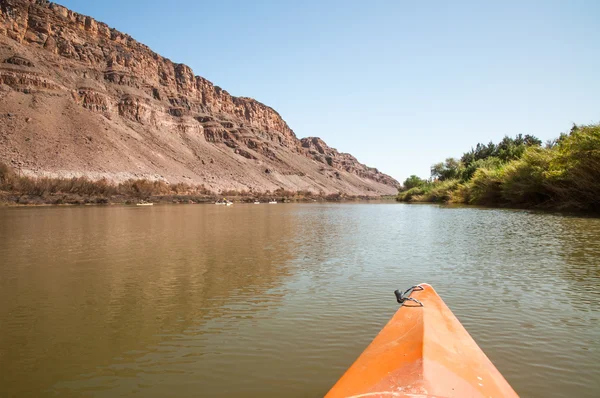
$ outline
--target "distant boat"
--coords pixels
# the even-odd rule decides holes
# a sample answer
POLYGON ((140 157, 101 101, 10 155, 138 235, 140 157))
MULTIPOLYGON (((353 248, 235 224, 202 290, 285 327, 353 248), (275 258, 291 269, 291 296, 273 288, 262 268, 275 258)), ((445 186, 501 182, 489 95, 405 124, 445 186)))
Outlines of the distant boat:
POLYGON ((147 202, 142 200, 142 201, 136 204, 138 206, 151 206, 155 203, 149 202, 147 202))
POLYGON ((260 204, 260 201, 254 201, 254 204, 260 204))
POLYGON ((278 202, 274 200, 272 201, 267 202, 270 204, 277 204, 278 202))
POLYGON ((228 199, 223 199, 216 202, 214 203, 217 205, 223 205, 230 206, 234 203, 230 201, 226 200, 228 199))

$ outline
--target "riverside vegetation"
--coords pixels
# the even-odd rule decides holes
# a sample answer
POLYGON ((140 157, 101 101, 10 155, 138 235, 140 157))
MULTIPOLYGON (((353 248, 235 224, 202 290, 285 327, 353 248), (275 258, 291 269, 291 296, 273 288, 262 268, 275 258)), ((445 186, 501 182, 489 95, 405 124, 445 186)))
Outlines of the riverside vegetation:
POLYGON ((423 202, 461 203, 494 206, 572 210, 600 213, 600 123, 590 125, 574 125, 568 134, 563 132, 560 137, 543 145, 540 139, 530 135, 518 135, 514 138, 506 137, 499 143, 479 144, 468 152, 464 153, 460 159, 450 158, 431 167, 431 179, 425 180, 413 175, 405 180, 397 197, 398 201, 423 202))
POLYGON ((22 175, 9 166, 0 162, 0 203, 24 205, 61 204, 88 204, 133 203, 143 200, 168 203, 211 203, 220 198, 225 197, 236 201, 245 202, 276 200, 281 202, 292 201, 310 201, 317 200, 334 201, 368 199, 375 199, 371 197, 345 195, 341 192, 327 194, 322 191, 318 193, 306 190, 293 191, 280 188, 273 191, 260 192, 253 190, 223 190, 216 192, 209 189, 202 185, 195 185, 182 183, 170 184, 162 180, 132 179, 118 183, 105 179, 94 180, 84 177, 65 178, 49 177, 34 177, 22 175))

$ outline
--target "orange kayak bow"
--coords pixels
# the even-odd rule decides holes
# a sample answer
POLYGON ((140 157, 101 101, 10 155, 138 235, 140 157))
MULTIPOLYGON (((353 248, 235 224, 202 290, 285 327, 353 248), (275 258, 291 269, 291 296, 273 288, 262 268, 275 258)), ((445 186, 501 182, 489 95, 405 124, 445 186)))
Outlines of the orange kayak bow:
POLYGON ((444 397, 519 397, 431 286, 426 283, 410 289, 404 295, 397 293, 398 301, 403 304, 390 321, 381 331, 351 367, 344 374, 327 394, 325 398, 337 398, 444 397))

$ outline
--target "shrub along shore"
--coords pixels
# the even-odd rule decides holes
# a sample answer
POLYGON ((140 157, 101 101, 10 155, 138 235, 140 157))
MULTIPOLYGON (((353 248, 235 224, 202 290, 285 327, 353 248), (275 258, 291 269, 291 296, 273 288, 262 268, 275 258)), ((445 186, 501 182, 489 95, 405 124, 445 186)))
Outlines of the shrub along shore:
POLYGON ((544 146, 538 138, 529 135, 504 138, 500 143, 478 144, 459 159, 449 158, 432 166, 430 180, 425 180, 413 175, 406 179, 398 194, 397 201, 417 202, 460 203, 502 207, 532 208, 579 211, 600 213, 600 123, 590 125, 574 125, 570 132, 561 134, 559 138, 548 142, 544 146))
POLYGON ((194 185, 182 183, 172 184, 160 180, 154 181, 143 179, 132 179, 119 183, 115 183, 106 179, 92 180, 85 177, 61 178, 19 176, 10 166, 0 163, 0 204, 13 205, 43 205, 52 204, 56 205, 69 204, 73 205, 92 204, 133 204, 142 201, 149 201, 157 203, 214 203, 217 199, 225 198, 238 202, 247 202, 277 200, 278 202, 364 200, 380 199, 366 196, 351 196, 340 193, 327 194, 323 192, 317 193, 310 191, 292 191, 281 188, 273 191, 260 192, 247 190, 228 190, 217 192, 212 191, 203 185, 194 185))

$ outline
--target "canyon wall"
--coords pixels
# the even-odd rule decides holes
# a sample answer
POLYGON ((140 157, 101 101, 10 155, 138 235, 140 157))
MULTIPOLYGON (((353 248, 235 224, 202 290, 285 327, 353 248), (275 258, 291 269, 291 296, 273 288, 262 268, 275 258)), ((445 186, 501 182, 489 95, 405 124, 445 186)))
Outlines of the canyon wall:
POLYGON ((397 181, 373 168, 361 164, 352 155, 338 152, 316 137, 298 139, 292 130, 275 110, 251 98, 236 97, 193 72, 190 67, 166 59, 132 38, 90 17, 78 14, 62 6, 43 0, 0 0, 0 160, 30 175, 105 177, 116 181, 132 178, 162 179, 166 181, 202 184, 213 190, 232 189, 274 190, 278 188, 366 195, 392 194, 396 192, 397 181))

